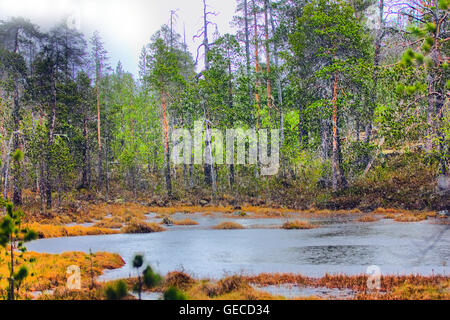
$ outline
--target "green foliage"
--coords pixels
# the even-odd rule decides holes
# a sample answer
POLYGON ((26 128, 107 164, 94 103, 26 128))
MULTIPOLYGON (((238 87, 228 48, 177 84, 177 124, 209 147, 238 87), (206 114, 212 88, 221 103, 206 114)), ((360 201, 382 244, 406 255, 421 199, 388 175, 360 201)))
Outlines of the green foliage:
POLYGON ((37 233, 30 229, 26 228, 22 228, 22 220, 25 214, 19 209, 15 209, 12 203, 2 200, 0 203, 6 210, 6 214, 0 221, 0 245, 5 248, 8 246, 13 246, 14 249, 17 249, 23 251, 27 249, 24 246, 24 242, 28 242, 37 239, 37 233))
POLYGON ((349 176, 355 177, 363 173, 365 169, 367 164, 363 161, 361 159, 371 158, 374 154, 375 145, 368 144, 363 141, 355 141, 345 145, 343 152, 343 167, 349 176))
POLYGON ((162 283, 162 278, 159 274, 155 273, 151 267, 149 266, 147 266, 145 270, 143 272, 143 281, 144 285, 148 288, 152 288, 157 286, 162 283))
POLYGON ((139 254, 134 256, 133 261, 133 268, 138 269, 138 281, 133 290, 138 293, 140 300, 141 296, 142 290, 144 286, 150 289, 155 287, 159 285, 162 281, 162 277, 158 274, 154 272, 152 268, 148 265, 141 274, 139 269, 143 266, 144 262, 144 256, 139 254))
POLYGON ((21 282, 28 276, 28 271, 27 267, 23 266, 21 266, 19 270, 14 274, 14 278, 16 281, 20 283, 21 282))
POLYGON ((25 243, 37 239, 37 233, 29 228, 22 228, 22 220, 25 214, 19 209, 15 209, 11 203, 0 198, 0 206, 6 208, 6 214, 0 221, 0 244, 7 252, 11 258, 11 262, 8 263, 10 274, 9 278, 10 282, 8 292, 8 299, 14 300, 19 291, 20 286, 23 281, 28 275, 28 271, 27 267, 22 265, 17 272, 13 272, 17 263, 14 257, 16 249, 22 253, 26 251, 25 243))
POLYGON ((163 296, 164 300, 187 300, 187 298, 185 294, 180 290, 175 287, 171 286, 165 291, 163 296))
POLYGON ((104 290, 104 294, 107 300, 120 300, 124 298, 128 295, 128 288, 127 284, 124 280, 121 280, 117 281, 107 285, 104 290))
POLYGON ((438 5, 439 9, 444 10, 450 10, 450 1, 448 0, 439 0, 438 3, 438 5))
POLYGON ((143 263, 143 256, 141 255, 135 255, 133 259, 133 268, 137 268, 137 269, 141 267, 142 267, 143 263))
MULTIPOLYGON (((139 80, 124 70, 120 62, 114 70, 108 67, 107 55, 98 32, 91 40, 92 52, 87 56, 87 44, 83 35, 63 24, 41 34, 36 26, 23 19, 8 19, 0 22, 0 86, 3 94, 0 100, 0 152, 12 158, 2 157, 2 175, 10 168, 7 187, 39 189, 42 203, 56 192, 67 199, 79 188, 87 196, 94 196, 88 190, 97 184, 101 187, 107 179, 109 188, 97 188, 95 195, 101 198, 114 197, 132 191, 135 198, 158 198, 163 193, 165 156, 162 98, 166 101, 169 140, 174 129, 192 129, 195 121, 206 117, 211 128, 283 128, 282 162, 283 174, 279 178, 289 184, 301 183, 309 190, 329 178, 332 143, 333 79, 337 79, 336 101, 343 167, 346 173, 352 176, 360 174, 367 160, 374 155, 374 146, 384 138, 388 147, 433 140, 433 154, 445 155, 448 141, 443 138, 446 126, 443 110, 449 91, 447 27, 449 0, 440 0, 437 9, 433 6, 426 9, 420 19, 416 16, 388 21, 389 28, 371 30, 367 9, 375 3, 370 0, 340 1, 270 1, 268 42, 264 36, 264 28, 257 28, 258 48, 261 48, 257 73, 253 29, 253 4, 259 24, 263 22, 264 1, 249 2, 250 43, 247 57, 242 3, 238 7, 238 17, 233 18, 238 30, 237 34, 210 34, 206 58, 208 67, 196 63, 181 36, 165 24, 142 50, 139 63, 139 80), (364 141, 363 131, 371 130, 371 141, 364 141), (97 66, 95 74, 88 75, 89 64, 97 66), (97 125, 97 93, 99 100, 99 129, 97 125), (270 80, 272 98, 266 92, 270 80), (268 44, 269 61, 264 55, 268 44), (13 133, 19 129, 18 141, 13 133), (98 128, 100 133, 101 151, 98 140, 98 128), (257 92, 261 103, 256 103, 257 92)), ((255 166, 235 165, 237 188, 230 183, 231 167, 217 166, 218 192, 227 195, 255 196, 271 183, 269 178, 257 177, 255 166)), ((191 176, 189 166, 172 168, 176 197, 207 194, 209 186, 201 182, 205 171, 201 165, 194 165, 191 176)))
POLYGON ((24 153, 21 151, 23 150, 17 149, 14 153, 12 157, 15 162, 22 162, 24 158, 24 153))
POLYGON ((148 64, 147 66, 150 71, 144 80, 155 92, 162 93, 162 92, 167 93, 171 90, 176 90, 176 88, 183 85, 185 80, 179 70, 180 62, 177 56, 161 38, 156 38, 152 44, 148 47, 150 52, 147 58, 148 64))

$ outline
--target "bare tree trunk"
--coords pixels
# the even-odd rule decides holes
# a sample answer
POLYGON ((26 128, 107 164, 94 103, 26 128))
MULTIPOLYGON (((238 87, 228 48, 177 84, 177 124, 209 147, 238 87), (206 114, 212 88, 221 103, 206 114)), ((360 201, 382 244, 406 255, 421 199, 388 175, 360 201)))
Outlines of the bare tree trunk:
MULTIPOLYGON (((174 129, 175 123, 174 117, 173 116, 170 120, 169 133, 169 141, 172 141, 172 133, 174 129)), ((175 164, 174 163, 171 167, 172 172, 172 176, 174 180, 175 185, 177 185, 177 165, 175 164)))
POLYGON ((259 77, 260 66, 259 63, 259 55, 258 34, 257 9, 255 0, 253 0, 253 8, 254 30, 254 35, 255 57, 256 79, 256 83, 255 96, 257 104, 257 127, 259 130, 260 126, 260 113, 261 105, 259 91, 260 84, 259 77))
MULTIPOLYGON (((278 99, 278 105, 280 121, 279 125, 280 127, 280 151, 284 145, 284 122, 283 99, 281 79, 281 76, 279 72, 279 60, 278 55, 277 44, 274 44, 273 50, 274 52, 275 65, 277 70, 277 79, 276 79, 278 99)), ((270 17, 270 22, 273 34, 276 31, 275 24, 273 17, 273 10, 272 3, 268 0, 267 0, 269 9, 270 17)), ((281 162, 281 175, 285 177, 285 163, 284 158, 282 153, 280 160, 281 162)), ((301 114, 299 114, 299 120, 301 119, 301 114)), ((299 126, 301 125, 300 122, 302 121, 299 121, 299 126)))
POLYGON ((204 59, 205 65, 205 69, 208 70, 209 70, 209 60, 208 56, 209 50, 208 29, 208 22, 209 24, 207 17, 208 14, 207 9, 206 0, 203 0, 203 19, 204 27, 203 25, 204 31, 203 29, 204 35, 204 41, 203 41, 205 53, 204 59))
MULTIPOLYGON (((234 105, 233 88, 232 75, 231 58, 229 52, 228 54, 228 75, 229 79, 228 84, 228 99, 229 109, 233 111, 234 105)), ((234 178, 235 172, 234 167, 234 163, 229 164, 229 184, 230 188, 232 188, 234 184, 235 176, 234 178)), ((234 125, 234 118, 232 118, 230 124, 232 128, 234 125)))
POLYGON ((192 188, 193 188, 194 184, 194 156, 192 152, 191 155, 191 161, 189 167, 189 187, 192 188))
POLYGON ((333 116, 332 120, 333 126, 333 145, 332 168, 332 183, 333 191, 336 191, 345 186, 346 183, 341 166, 342 159, 341 156, 340 143, 338 123, 337 93, 338 79, 338 74, 335 74, 335 77, 333 87, 333 97, 332 101, 333 107, 333 116))
POLYGON ((82 177, 81 188, 89 188, 88 177, 88 165, 89 167, 88 150, 89 146, 88 145, 88 131, 87 118, 84 114, 83 119, 83 139, 84 137, 83 146, 83 152, 82 177))
MULTIPOLYGON (((209 51, 208 28, 209 23, 207 19, 208 14, 207 9, 206 0, 203 0, 204 7, 203 17, 204 27, 203 31, 204 39, 203 43, 205 48, 205 57, 204 55, 205 70, 209 70, 210 66, 208 55, 209 51)), ((216 190, 215 182, 214 169, 212 162, 208 164, 206 160, 204 165, 205 183, 210 186, 211 184, 214 194, 216 190)), ((203 103, 206 125, 206 140, 205 145, 207 156, 211 155, 211 159, 212 161, 211 138, 209 132, 208 116, 206 102, 205 100, 203 103)))
MULTIPOLYGON (((369 144, 371 140, 372 130, 372 120, 374 109, 375 111, 378 95, 377 89, 378 85, 379 71, 378 69, 380 64, 381 48, 382 41, 384 37, 385 32, 384 9, 384 0, 380 0, 379 5, 380 23, 380 27, 377 32, 375 44, 374 63, 374 68, 372 76, 373 86, 371 94, 370 105, 370 116, 366 125, 365 130, 365 143, 369 144)), ((365 159, 366 165, 370 160, 370 158, 365 159)))
POLYGON ((323 161, 327 160, 329 155, 329 129, 330 125, 329 124, 330 120, 328 119, 322 119, 321 122, 321 157, 323 161))
POLYGON ((98 79, 99 75, 97 75, 96 93, 97 99, 97 117, 98 149, 98 187, 98 191, 102 189, 103 180, 102 155, 101 134, 101 130, 100 109, 100 100, 98 79))
POLYGON ((269 14, 269 0, 264 0, 264 7, 265 29, 265 36, 266 62, 267 84, 267 104, 268 108, 271 108, 272 98, 271 90, 272 90, 271 86, 270 71, 271 71, 270 66, 270 55, 269 34, 269 22, 268 18, 269 14))
POLYGON ((207 120, 206 119, 205 128, 205 134, 206 138, 205 147, 206 151, 207 159, 205 159, 205 169, 207 169, 208 175, 204 177, 207 179, 207 183, 212 186, 212 190, 214 195, 217 191, 216 178, 216 176, 214 172, 214 164, 212 152, 212 145, 210 132, 209 127, 207 120))
POLYGON ((52 170, 51 161, 52 161, 51 157, 52 149, 54 142, 54 133, 56 122, 56 110, 57 106, 56 93, 56 85, 54 75, 52 70, 51 78, 53 102, 49 122, 48 145, 49 149, 47 153, 45 186, 46 194, 46 203, 47 209, 52 209, 52 194, 51 173, 51 168, 52 170))
POLYGON ((12 135, 8 144, 8 150, 6 156, 3 175, 4 176, 3 181, 4 185, 3 192, 3 197, 5 200, 8 199, 8 187, 9 171, 12 148, 13 140, 13 135, 12 135))
POLYGON ((166 101, 165 94, 163 91, 161 94, 161 100, 163 111, 164 138, 165 138, 164 144, 165 146, 165 176, 167 192, 169 197, 172 197, 172 185, 171 180, 170 159, 170 149, 169 140, 168 123, 166 105, 166 101))
MULTIPOLYGON (((13 138, 13 153, 20 148, 19 136, 20 120, 19 90, 18 75, 16 75, 14 79, 14 107, 12 117, 13 115, 13 138)), ((21 205, 22 203, 21 175, 20 169, 17 167, 14 168, 13 183, 13 203, 16 205, 21 205)), ((17 54, 19 47, 19 28, 17 28, 15 35, 15 46, 14 53, 17 54)))
MULTIPOLYGON (((256 126, 258 131, 261 127, 261 101, 259 93, 260 84, 259 77, 260 68, 259 59, 258 25, 257 16, 257 9, 256 2, 257 1, 253 0, 252 5, 253 3, 253 11, 254 29, 255 63, 255 73, 256 77, 255 90, 255 97, 257 105, 257 121, 256 126)), ((257 145, 257 164, 255 170, 255 177, 258 178, 259 176, 260 161, 259 154, 260 147, 258 138, 257 145)))
POLYGON ((249 100, 250 106, 252 103, 252 90, 250 80, 250 44, 249 35, 248 14, 248 1, 244 0, 244 15, 245 35, 245 45, 246 61, 246 65, 248 81, 248 90, 249 100))
POLYGON ((105 146, 105 184, 105 198, 108 203, 109 200, 109 180, 108 169, 109 171, 108 162, 108 141, 107 139, 105 146))
POLYGON ((189 183, 188 179, 189 181, 188 172, 188 168, 186 163, 184 163, 183 166, 183 177, 185 192, 188 188, 189 183))
MULTIPOLYGON (((13 142, 13 147, 12 152, 15 152, 21 148, 19 140, 19 136, 20 120, 21 122, 20 115, 19 92, 18 85, 18 81, 16 77, 15 81, 14 96, 13 123, 14 123, 13 142)), ((21 170, 19 164, 16 164, 13 169, 13 203, 18 206, 22 204, 21 170)))
POLYGON ((427 78, 427 80, 429 84, 428 102, 427 115, 427 126, 428 124, 427 133, 426 150, 429 155, 431 155, 433 148, 434 123, 433 118, 434 118, 435 106, 435 98, 433 94, 434 90, 434 81, 431 71, 427 78))
POLYGON ((9 283, 8 300, 15 300, 15 292, 14 273, 14 252, 15 242, 12 234, 11 233, 10 240, 10 274, 9 283))
POLYGON ((158 153, 157 148, 154 149, 153 162, 153 174, 156 174, 158 171, 158 166, 157 161, 158 153))
POLYGON ((45 174, 45 167, 44 160, 40 160, 39 167, 39 181, 38 179, 39 186, 38 191, 39 189, 40 203, 40 210, 41 212, 45 212, 46 211, 46 207, 44 206, 45 194, 45 182, 44 178, 45 174))

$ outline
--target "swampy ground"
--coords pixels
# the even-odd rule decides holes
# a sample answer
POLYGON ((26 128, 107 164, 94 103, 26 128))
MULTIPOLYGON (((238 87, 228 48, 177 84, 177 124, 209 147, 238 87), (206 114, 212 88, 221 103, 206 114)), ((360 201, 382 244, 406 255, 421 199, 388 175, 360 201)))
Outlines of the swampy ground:
MULTIPOLYGON (((29 251, 18 258, 18 265, 27 265, 32 273, 20 286, 20 297, 24 299, 105 299, 105 288, 121 279, 126 281, 130 290, 125 299, 136 299, 137 295, 131 291, 136 282, 137 271, 131 267, 134 254, 143 254, 147 263, 163 276, 164 281, 142 295, 143 299, 162 299, 165 291, 172 286, 178 288, 187 299, 441 299, 450 299, 447 265, 450 259, 448 220, 429 210, 412 211, 380 208, 364 213, 358 209, 337 211, 313 209, 307 210, 250 206, 192 206, 158 207, 137 203, 111 203, 84 203, 82 210, 36 219, 29 217, 25 224, 38 232, 40 239, 27 244, 29 251), (67 268, 73 265, 80 266, 81 290, 68 290, 67 285, 67 268), (366 271, 368 265, 376 265, 381 269, 380 288, 374 289, 368 285, 369 276, 366 271)), ((0 287, 7 287, 6 278, 0 278, 0 287)), ((2 263, 0 274, 6 274, 7 265, 2 263)), ((2 262, 8 258, 2 253, 2 262)))

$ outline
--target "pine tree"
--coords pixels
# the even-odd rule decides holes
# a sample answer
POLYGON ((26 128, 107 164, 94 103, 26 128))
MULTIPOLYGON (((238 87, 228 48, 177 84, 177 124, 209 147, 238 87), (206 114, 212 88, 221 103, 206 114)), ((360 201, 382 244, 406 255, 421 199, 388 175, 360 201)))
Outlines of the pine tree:
POLYGON ((94 64, 95 68, 95 86, 96 90, 97 110, 97 120, 98 164, 98 172, 97 187, 101 190, 103 186, 103 155, 102 150, 101 127, 101 103, 100 101, 101 81, 103 74, 109 67, 107 63, 108 58, 107 53, 108 52, 104 49, 104 45, 98 32, 96 31, 90 40, 92 48, 91 53, 91 58, 94 64))

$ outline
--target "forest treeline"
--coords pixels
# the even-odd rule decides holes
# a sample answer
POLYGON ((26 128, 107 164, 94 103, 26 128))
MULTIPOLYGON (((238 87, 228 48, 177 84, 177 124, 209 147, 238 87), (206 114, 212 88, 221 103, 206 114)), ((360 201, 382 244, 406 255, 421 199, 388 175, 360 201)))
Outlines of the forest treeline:
POLYGON ((0 110, 1 192, 18 206, 24 204, 25 190, 39 200, 42 212, 72 199, 78 193, 94 195, 99 199, 125 198, 124 192, 135 198, 153 195, 177 199, 208 195, 215 197, 247 195, 257 197, 259 191, 271 185, 295 188, 299 198, 305 190, 325 190, 336 193, 349 188, 383 164, 387 153, 418 154, 413 160, 433 169, 435 177, 448 175, 450 130, 449 93, 449 35, 448 19, 450 0, 385 1, 365 0, 328 1, 324 0, 239 0, 236 15, 232 22, 237 34, 221 34, 214 23, 215 13, 203 0, 202 27, 195 37, 201 45, 191 53, 186 44, 186 36, 176 32, 175 12, 171 12, 170 23, 161 27, 143 48, 139 60, 139 74, 134 77, 119 64, 112 67, 99 32, 88 38, 63 21, 47 32, 24 18, 10 18, 0 22, 0 110), (201 119, 206 133, 205 154, 213 157, 209 131, 213 128, 276 128, 280 130, 280 170, 277 176, 260 176, 259 166, 192 164, 174 166, 170 159, 173 131, 179 128, 192 129, 195 121, 201 119))

